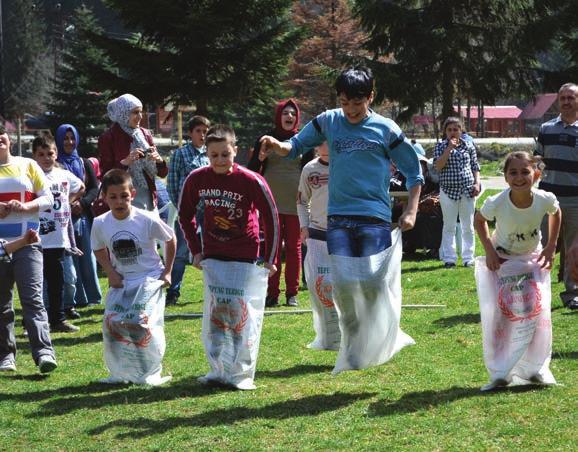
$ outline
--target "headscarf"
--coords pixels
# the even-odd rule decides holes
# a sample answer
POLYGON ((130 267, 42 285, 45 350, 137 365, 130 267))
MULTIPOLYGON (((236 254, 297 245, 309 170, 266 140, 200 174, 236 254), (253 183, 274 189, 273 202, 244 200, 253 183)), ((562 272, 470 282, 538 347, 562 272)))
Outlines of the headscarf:
MULTIPOLYGON (((107 106, 107 110, 109 118, 120 126, 125 133, 132 137, 131 149, 140 148, 145 151, 149 149, 150 145, 147 141, 140 127, 133 128, 129 126, 129 121, 132 110, 137 107, 143 107, 142 103, 138 98, 131 94, 124 94, 109 102, 107 106)), ((142 171, 146 171, 153 180, 156 174, 156 164, 150 160, 144 159, 140 159, 130 166, 129 173, 131 174, 135 188, 148 187, 145 179, 142 171)))
POLYGON ((297 103, 294 99, 288 99, 279 101, 276 107, 275 112, 275 137, 279 139, 285 140, 290 138, 296 134, 298 130, 298 126, 300 121, 300 110, 297 103), (282 126, 282 113, 285 107, 292 106, 296 111, 296 120, 293 129, 289 131, 284 129, 282 126))
POLYGON ((57 129, 55 135, 55 141, 58 151, 57 161, 67 170, 71 172, 82 181, 84 181, 85 175, 85 171, 84 164, 78 153, 77 147, 79 143, 79 135, 77 129, 72 124, 62 124, 57 129), (64 149, 64 142, 65 136, 68 131, 72 132, 75 138, 75 147, 70 154, 66 153, 64 149))

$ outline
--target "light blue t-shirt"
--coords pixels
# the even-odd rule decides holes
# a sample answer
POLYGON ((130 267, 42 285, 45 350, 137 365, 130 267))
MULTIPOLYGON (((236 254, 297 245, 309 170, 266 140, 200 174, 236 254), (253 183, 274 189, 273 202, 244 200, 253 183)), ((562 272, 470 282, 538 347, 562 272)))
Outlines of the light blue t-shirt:
POLYGON ((391 176, 390 165, 392 160, 407 179, 406 184, 407 189, 424 182, 417 154, 396 123, 370 110, 370 115, 358 124, 350 124, 340 108, 321 113, 298 133, 289 140, 293 148, 286 158, 294 158, 327 140, 330 152, 330 166, 328 215, 361 216, 369 216, 391 221, 389 186, 391 176))

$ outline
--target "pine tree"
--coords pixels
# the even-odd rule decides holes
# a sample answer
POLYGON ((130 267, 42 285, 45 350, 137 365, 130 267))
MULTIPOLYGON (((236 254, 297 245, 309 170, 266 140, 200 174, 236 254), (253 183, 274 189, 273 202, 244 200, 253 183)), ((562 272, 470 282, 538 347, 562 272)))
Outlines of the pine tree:
POLYGON ((552 8, 561 3, 559 0, 537 0, 530 2, 510 0, 403 0, 392 2, 377 0, 357 0, 355 10, 369 35, 366 47, 374 56, 372 63, 378 82, 378 99, 385 97, 398 100, 406 109, 401 118, 408 118, 427 102, 436 98, 441 100, 444 116, 452 115, 455 99, 469 99, 492 105, 497 98, 539 92, 541 79, 536 67, 536 54, 548 46, 553 33, 551 20, 552 8), (391 60, 386 62, 378 61, 382 56, 390 56, 391 60))
POLYGON ((180 104, 195 104, 199 114, 207 113, 209 106, 224 108, 233 104, 260 101, 266 102, 279 86, 281 77, 285 75, 288 58, 297 45, 300 33, 292 24, 289 14, 290 2, 279 0, 253 0, 241 2, 234 0, 185 0, 173 2, 162 0, 148 0, 145 8, 140 0, 108 0, 107 4, 115 10, 128 28, 140 30, 137 41, 123 41, 92 35, 93 42, 105 50, 120 71, 116 72, 94 65, 91 71, 92 77, 104 88, 109 88, 116 92, 131 92, 146 102, 163 103, 170 100, 180 104))
MULTIPOLYGON (((62 59, 58 66, 57 71, 58 76, 52 93, 53 99, 50 107, 53 114, 53 128, 63 123, 69 123, 75 125, 79 132, 82 144, 86 144, 88 138, 99 136, 105 129, 107 122, 105 116, 107 103, 110 98, 110 92, 98 92, 90 80, 89 75, 90 67, 95 64, 113 70, 103 51, 92 45, 87 38, 87 34, 101 34, 102 30, 97 23, 91 10, 82 6, 75 10, 74 14, 70 19, 72 27, 68 27, 70 31, 66 38, 62 59)), ((86 146, 81 146, 80 150, 87 150, 86 146)))
POLYGON ((43 111, 47 100, 53 68, 52 61, 45 51, 44 32, 45 26, 39 10, 32 0, 4 0, 2 5, 3 45, 2 64, 0 69, 2 77, 2 103, 4 116, 8 119, 14 119, 28 113, 35 114, 43 111))
POLYGON ((294 92, 306 117, 311 117, 328 108, 334 108, 337 102, 333 84, 336 74, 345 63, 358 61, 368 53, 362 49, 362 44, 366 36, 360 29, 359 21, 353 18, 349 0, 304 0, 295 3, 293 18, 297 25, 304 27, 307 31, 307 36, 301 44, 292 59, 287 84, 294 92))

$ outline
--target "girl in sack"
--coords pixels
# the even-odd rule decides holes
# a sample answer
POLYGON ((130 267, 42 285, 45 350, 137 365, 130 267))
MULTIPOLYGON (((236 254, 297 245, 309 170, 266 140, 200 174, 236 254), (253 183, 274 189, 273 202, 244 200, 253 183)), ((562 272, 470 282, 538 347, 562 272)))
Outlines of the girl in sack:
POLYGON ((504 173, 509 189, 487 199, 475 218, 475 227, 486 253, 485 259, 481 257, 476 260, 476 280, 482 315, 482 324, 484 340, 484 357, 492 381, 482 389, 486 390, 515 383, 533 382, 545 384, 555 384, 554 379, 548 367, 551 353, 550 286, 549 272, 552 267, 561 221, 561 212, 555 195, 533 187, 540 175, 539 158, 530 156, 527 152, 512 152, 505 158, 504 173), (540 227, 543 217, 548 214, 548 240, 542 249, 540 227), (490 237, 488 222, 495 220, 495 230, 490 237))

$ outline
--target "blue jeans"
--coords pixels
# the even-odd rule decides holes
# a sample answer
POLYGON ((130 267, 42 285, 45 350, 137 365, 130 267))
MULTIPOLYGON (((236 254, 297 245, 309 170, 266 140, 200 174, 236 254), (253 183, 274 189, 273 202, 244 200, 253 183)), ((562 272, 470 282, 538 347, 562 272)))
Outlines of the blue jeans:
POLYGON ((363 257, 377 254, 391 246, 391 223, 373 217, 351 216, 341 216, 333 215, 328 217, 327 242, 328 251, 330 255, 335 255, 353 257, 363 257))
POLYGON ((167 291, 167 295, 173 295, 179 298, 180 294, 180 290, 187 263, 189 263, 189 250, 186 240, 177 219, 174 225, 174 229, 176 238, 177 246, 175 258, 171 275, 171 286, 167 291))
POLYGON ((77 306, 85 306, 88 304, 97 304, 101 302, 102 295, 100 289, 96 267, 96 259, 92 251, 90 240, 91 226, 89 219, 83 216, 74 223, 74 227, 77 247, 83 251, 84 255, 80 257, 74 255, 73 259, 77 275, 76 292, 75 301, 77 306))

